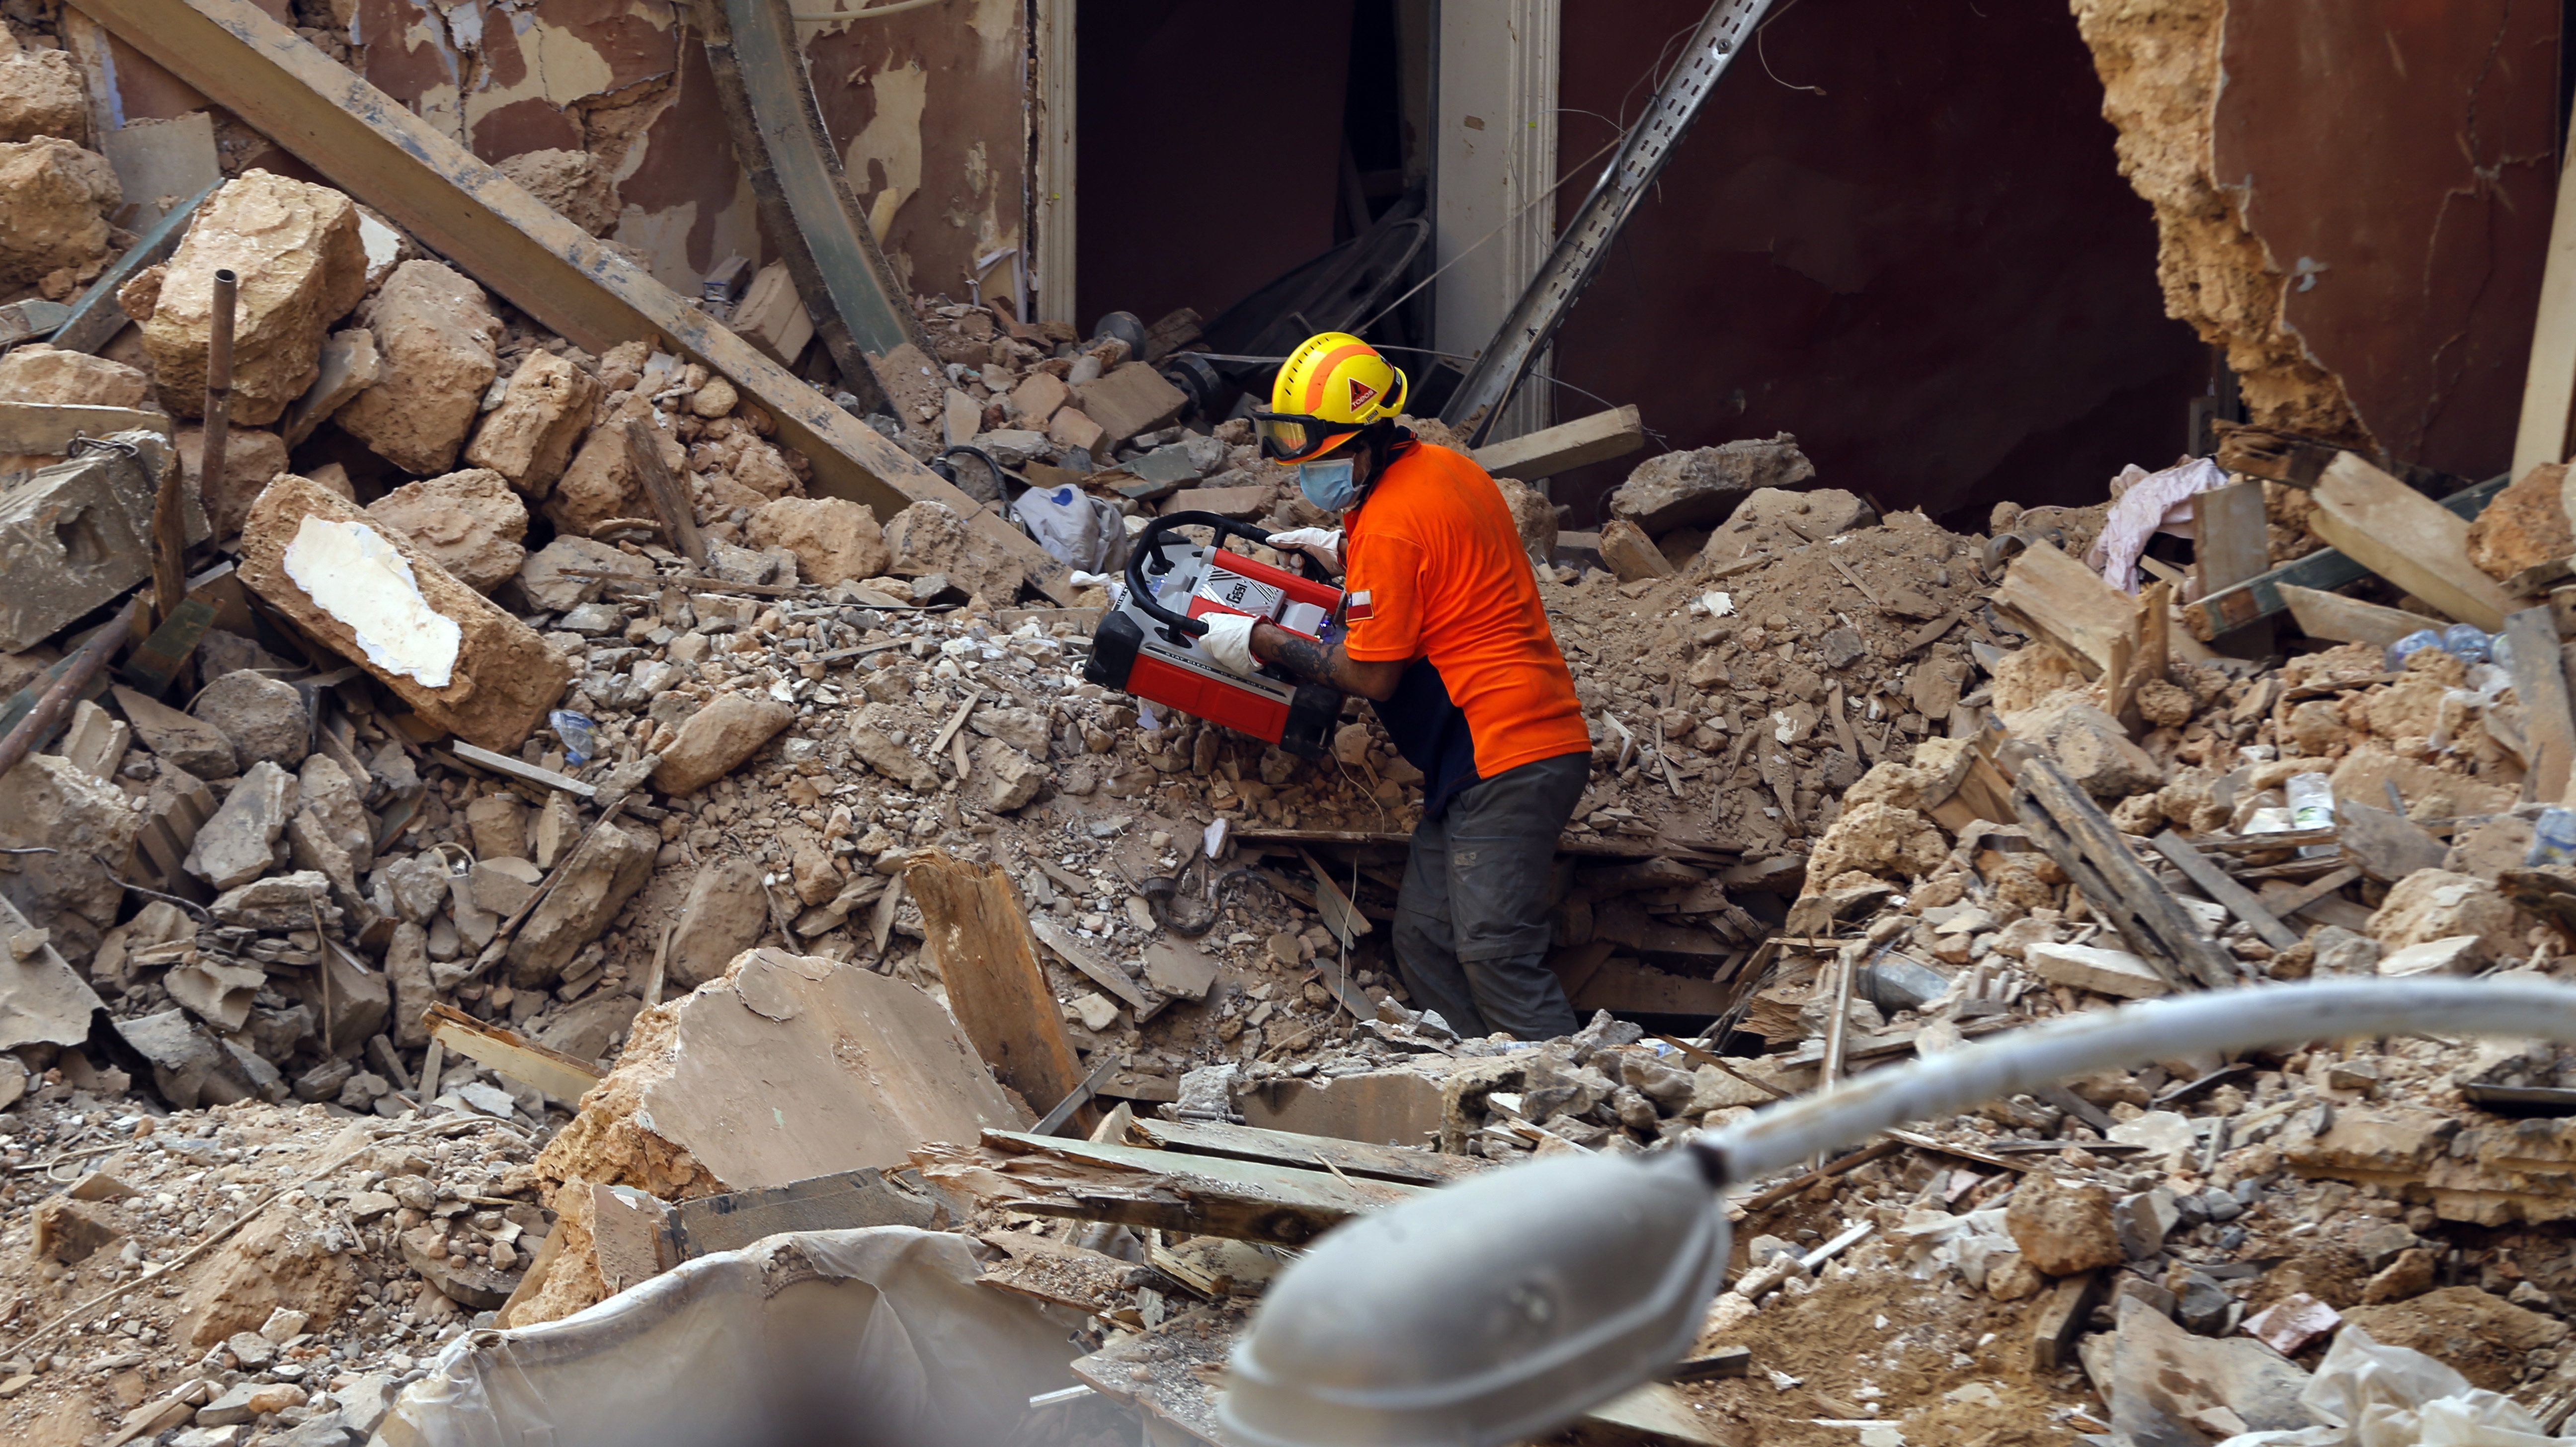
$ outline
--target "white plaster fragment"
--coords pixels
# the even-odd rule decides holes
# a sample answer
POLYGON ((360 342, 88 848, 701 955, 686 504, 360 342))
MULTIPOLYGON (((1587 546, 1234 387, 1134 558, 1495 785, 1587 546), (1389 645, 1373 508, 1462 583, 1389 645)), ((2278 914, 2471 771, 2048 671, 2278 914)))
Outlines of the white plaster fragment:
POLYGON ((324 611, 351 629, 368 660, 381 669, 412 677, 430 689, 449 686, 461 647, 461 626, 429 605, 410 565, 383 535, 360 523, 331 521, 307 514, 283 555, 284 572, 324 611))

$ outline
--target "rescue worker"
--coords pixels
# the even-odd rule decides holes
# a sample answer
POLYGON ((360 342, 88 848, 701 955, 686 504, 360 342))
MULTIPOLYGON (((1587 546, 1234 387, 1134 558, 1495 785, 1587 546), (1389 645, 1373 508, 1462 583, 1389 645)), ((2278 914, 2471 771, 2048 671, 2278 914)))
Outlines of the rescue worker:
POLYGON ((1295 465, 1305 498, 1344 525, 1276 533, 1273 545, 1308 548, 1336 568, 1347 558, 1342 636, 1328 645, 1241 614, 1212 614, 1202 645, 1221 665, 1248 675, 1264 662, 1371 702, 1400 753, 1424 773, 1424 817, 1414 833, 1392 933, 1397 966, 1416 1006, 1436 1012, 1464 1037, 1503 1031, 1526 1041, 1570 1034, 1579 1024, 1559 981, 1543 962, 1551 942, 1550 887, 1558 838, 1588 780, 1592 743, 1568 668, 1555 642, 1513 517, 1492 477, 1461 453, 1421 441, 1397 422, 1408 389, 1404 375, 1356 335, 1324 332, 1299 346, 1277 373, 1270 411, 1252 414, 1266 456, 1295 465))

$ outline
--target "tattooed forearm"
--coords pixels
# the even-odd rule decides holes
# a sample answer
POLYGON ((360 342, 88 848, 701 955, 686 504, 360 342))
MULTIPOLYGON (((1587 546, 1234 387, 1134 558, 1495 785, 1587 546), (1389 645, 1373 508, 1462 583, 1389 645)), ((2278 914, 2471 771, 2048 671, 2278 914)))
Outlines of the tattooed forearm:
POLYGON ((1341 649, 1280 629, 1256 630, 1256 648, 1265 640, 1271 646, 1260 650, 1265 656, 1295 674, 1311 681, 1341 687, 1336 678, 1337 666, 1347 662, 1341 649), (1259 635, 1266 632, 1271 636, 1266 640, 1259 635))
POLYGON ((1342 692, 1380 701, 1391 697, 1405 667, 1401 662, 1351 661, 1340 644, 1326 645, 1308 637, 1264 623, 1254 629, 1251 646, 1258 657, 1278 664, 1295 675, 1342 692))

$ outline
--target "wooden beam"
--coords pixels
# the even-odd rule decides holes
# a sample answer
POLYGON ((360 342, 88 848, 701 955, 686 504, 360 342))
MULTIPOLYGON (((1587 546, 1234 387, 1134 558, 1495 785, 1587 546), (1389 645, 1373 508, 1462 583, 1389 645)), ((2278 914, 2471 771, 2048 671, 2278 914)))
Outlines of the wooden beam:
MULTIPOLYGON (((2116 643, 2136 644, 2139 603, 2051 544, 2034 543, 2013 560, 1993 600, 2030 631, 2054 645, 2095 678, 2112 667, 2116 643)), ((2171 660, 2188 664, 2206 661, 2211 654, 2194 638, 2173 638, 2169 644, 2171 660)))
POLYGON ((665 541, 696 569, 704 570, 708 555, 706 540, 697 523, 693 501, 687 488, 675 477, 659 450, 660 428, 648 417, 629 417, 625 435, 628 455, 647 494, 647 499, 665 529, 665 541))
POLYGON ((2324 591, 2290 584, 2279 584, 2280 595, 2301 632, 2308 637, 2331 642, 2365 642, 2384 647, 2426 627, 2441 628, 2441 620, 2324 591))
POLYGON ((564 774, 527 763, 515 757, 483 748, 461 740, 454 740, 448 746, 458 762, 539 787, 568 793, 585 800, 595 799, 597 793, 596 786, 564 774))
POLYGON ((678 350, 726 378, 777 421, 779 440, 802 451, 812 464, 815 492, 863 501, 884 516, 922 499, 942 502, 1003 552, 1025 564, 1031 581, 1062 603, 1072 602, 1067 569, 1018 531, 639 268, 622 258, 425 121, 272 19, 252 0, 81 0, 80 9, 183 80, 546 326, 594 354, 631 339, 678 350))
POLYGON ((2046 757, 2035 755, 2022 763, 2013 796, 2014 810, 2031 839, 2063 869, 2133 950, 2179 987, 2187 979, 2209 988, 2232 986, 2241 980, 2232 957, 2199 929, 2166 888, 2141 864, 2105 814, 2046 757))
POLYGON ((589 1063, 531 1041, 510 1030, 478 1020, 444 1003, 433 1003, 424 1016, 432 1037, 449 1051, 470 1058, 547 1095, 569 1103, 578 1103, 586 1092, 603 1078, 603 1073, 589 1063))
POLYGON ((1121 970, 1094 957, 1071 931, 1043 916, 1030 915, 1029 923, 1038 940, 1066 963, 1128 1007, 1136 1023, 1141 1025, 1152 1018, 1166 1002, 1145 992, 1121 970))
POLYGON ((708 27, 704 42, 736 153, 751 186, 766 235, 777 240, 780 255, 840 374, 864 400, 881 392, 865 353, 886 354, 909 341, 928 354, 931 347, 849 186, 841 160, 819 114, 784 0, 726 0, 697 12, 708 27))
MULTIPOLYGON (((1048 1111, 1078 1088, 1084 1078, 1064 1029, 1059 1007, 1036 960, 1025 911, 1000 868, 977 869, 936 849, 917 855, 902 876, 922 915, 926 942, 947 991, 949 1008, 998 1079, 1020 1093, 1038 1113, 1048 1111)), ((1073 1119, 1086 1132, 1097 1122, 1088 1105, 1073 1119)))
POLYGON ((2569 456, 2572 423, 2576 423, 2576 140, 2561 152, 2564 169, 2555 205, 2509 476, 2521 477, 2536 465, 2561 462, 2569 456))
POLYGON ((2500 585, 2467 560, 2467 521, 2352 453, 2342 453, 2326 467, 2313 492, 2316 503, 2310 528, 2348 556, 2449 616, 2492 633, 2500 630, 2505 616, 2519 605, 2500 585))
MULTIPOLYGON (((2183 607, 2185 622, 2195 636, 2208 641, 2288 610, 2279 588, 2294 585, 2324 591, 2338 590, 2370 574, 2368 568, 2337 550, 2327 547, 2274 568, 2217 593, 2205 591, 2201 599, 2183 607)), ((2466 520, 2473 520, 2507 484, 2501 475, 2439 498, 2440 505, 2466 520)))
POLYGON ((2172 829, 2166 829, 2152 840, 2154 847, 2213 901, 2227 908, 2276 950, 2288 949, 2301 941, 2302 935, 2284 925, 2256 896, 2172 829))
POLYGON ((2543 606, 2517 610, 2508 616, 2503 631, 2513 650, 2512 676, 2523 713, 2533 797, 2544 802, 2565 802, 2576 757, 2576 712, 2572 712, 2566 673, 2551 607, 2543 606))
POLYGON ((140 430, 171 437, 174 421, 164 413, 116 407, 0 401, 0 456, 21 455, 68 456, 74 435, 101 438, 117 432, 140 430))
POLYGON ((1645 439, 1638 406, 1630 404, 1479 448, 1472 455, 1475 462, 1492 476, 1536 481, 1583 465, 1627 455, 1643 447, 1645 439))

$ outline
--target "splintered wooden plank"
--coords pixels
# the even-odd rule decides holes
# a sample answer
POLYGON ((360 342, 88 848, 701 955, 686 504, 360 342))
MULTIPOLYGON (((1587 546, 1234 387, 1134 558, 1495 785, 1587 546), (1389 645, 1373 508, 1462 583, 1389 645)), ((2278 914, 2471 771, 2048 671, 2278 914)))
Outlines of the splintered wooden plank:
POLYGON ((2534 466, 2565 461, 2569 454, 2572 422, 2576 422, 2576 144, 2561 151, 2565 168, 2556 199, 2510 473, 2519 478, 2534 466))
POLYGON ((2254 929, 2274 949, 2287 949, 2297 944, 2303 936, 2283 924, 2257 897, 2175 831, 2167 828, 2152 841, 2154 847, 2214 902, 2221 904, 2254 929))
POLYGON ((1031 915, 1028 922, 1039 941, 1065 962, 1129 1008, 1135 1021, 1140 1025, 1151 1019, 1165 1002, 1144 992, 1123 971, 1092 956, 1073 932, 1043 916, 1031 915))
POLYGON ((1441 1154, 1417 1148, 1380 1145, 1214 1122, 1141 1120, 1133 1120, 1127 1129, 1127 1143, 1168 1151, 1272 1164, 1299 1169, 1338 1171, 1349 1176, 1433 1187, 1490 1169, 1491 1163, 1475 1157, 1441 1154))
POLYGON ((2439 621, 2400 609, 2361 601, 2338 594, 2283 583, 2278 590, 2299 629, 2308 637, 2331 642, 2365 642, 2384 647, 2428 626, 2439 627, 2439 621))
MULTIPOLYGON (((2368 575, 2372 570, 2336 549, 2321 549, 2222 590, 2208 593, 2183 609, 2186 624, 2197 638, 2211 639, 2288 610, 2280 589, 2286 584, 2326 591, 2338 590, 2368 575)), ((2505 486, 2506 478, 2499 476, 2441 497, 2438 505, 2465 520, 2473 520, 2505 486)))
POLYGON ((376 208, 455 265, 550 329, 595 355, 630 339, 677 350, 725 377, 778 423, 778 439, 809 457, 815 492, 859 500, 886 516, 915 501, 935 500, 953 509, 1061 603, 1071 603, 1067 568, 997 514, 993 514, 684 298, 574 225, 440 130, 280 24, 252 0, 81 0, 85 13, 359 200, 376 208))
MULTIPOLYGON (((2083 564, 2048 543, 2035 543, 2013 559, 1993 601, 2035 634, 2056 646, 2095 677, 2112 667, 2118 646, 2135 646, 2138 624, 2137 601, 2109 584, 2083 564)), ((2187 664, 2206 661, 2210 652, 2194 639, 2175 638, 2170 643, 2173 660, 2187 664)))
POLYGON ((2309 524, 2318 535, 2371 570, 2453 618, 2495 633, 2518 602, 2467 558, 2468 523, 2460 516, 2353 454, 2344 452, 2327 465, 2312 492, 2317 506, 2309 524))
POLYGON ((474 1060, 556 1099, 575 1104, 604 1076, 595 1066, 527 1039, 513 1031, 478 1020, 442 1002, 431 1005, 425 1017, 432 1038, 452 1052, 474 1060))
POLYGON ((1592 463, 1627 455, 1644 447, 1645 438, 1638 406, 1630 404, 1479 448, 1472 455, 1475 462, 1493 476, 1534 481, 1592 463))
POLYGON ((1011 1210, 1302 1247, 1345 1219, 1410 1199, 1421 1187, 1262 1163, 1010 1132, 985 1131, 979 1147, 936 1144, 912 1152, 912 1161, 932 1183, 1011 1210))
POLYGON ((2214 989, 2240 981, 2232 957, 2198 928, 2165 887, 2138 860, 2105 814, 2046 757, 2034 755, 2022 763, 2013 796, 2014 810, 2030 838, 2060 866, 2113 925, 2129 947, 2178 987, 2189 980, 2214 989))
MULTIPOLYGON (((2269 566, 2268 522, 2263 489, 2260 481, 2247 481, 2215 489, 2195 497, 2197 596, 2207 598, 2264 574, 2269 566)), ((2257 618, 2233 632, 2229 646, 2251 657, 2270 653, 2272 629, 2257 618)), ((2192 627, 2188 608, 2185 623, 2192 627)))
POLYGON ((2563 801, 2568 793, 2572 765, 2576 765, 2576 717, 2572 717, 2569 690, 2552 609, 2544 606, 2518 610, 2508 617, 2503 631, 2513 650, 2513 677, 2517 696, 2522 706, 2534 797, 2543 801, 2563 801))
MULTIPOLYGON (((902 876, 923 917, 925 940, 946 988, 952 1013, 998 1079, 1019 1092, 1035 1110, 1047 1112, 1082 1085, 1084 1077, 1063 1027, 1059 1007, 1039 965, 1023 909, 1001 869, 978 869, 933 849, 915 858, 902 876)), ((1086 1106, 1073 1119, 1085 1131, 1096 1123, 1096 1113, 1086 1106)))

